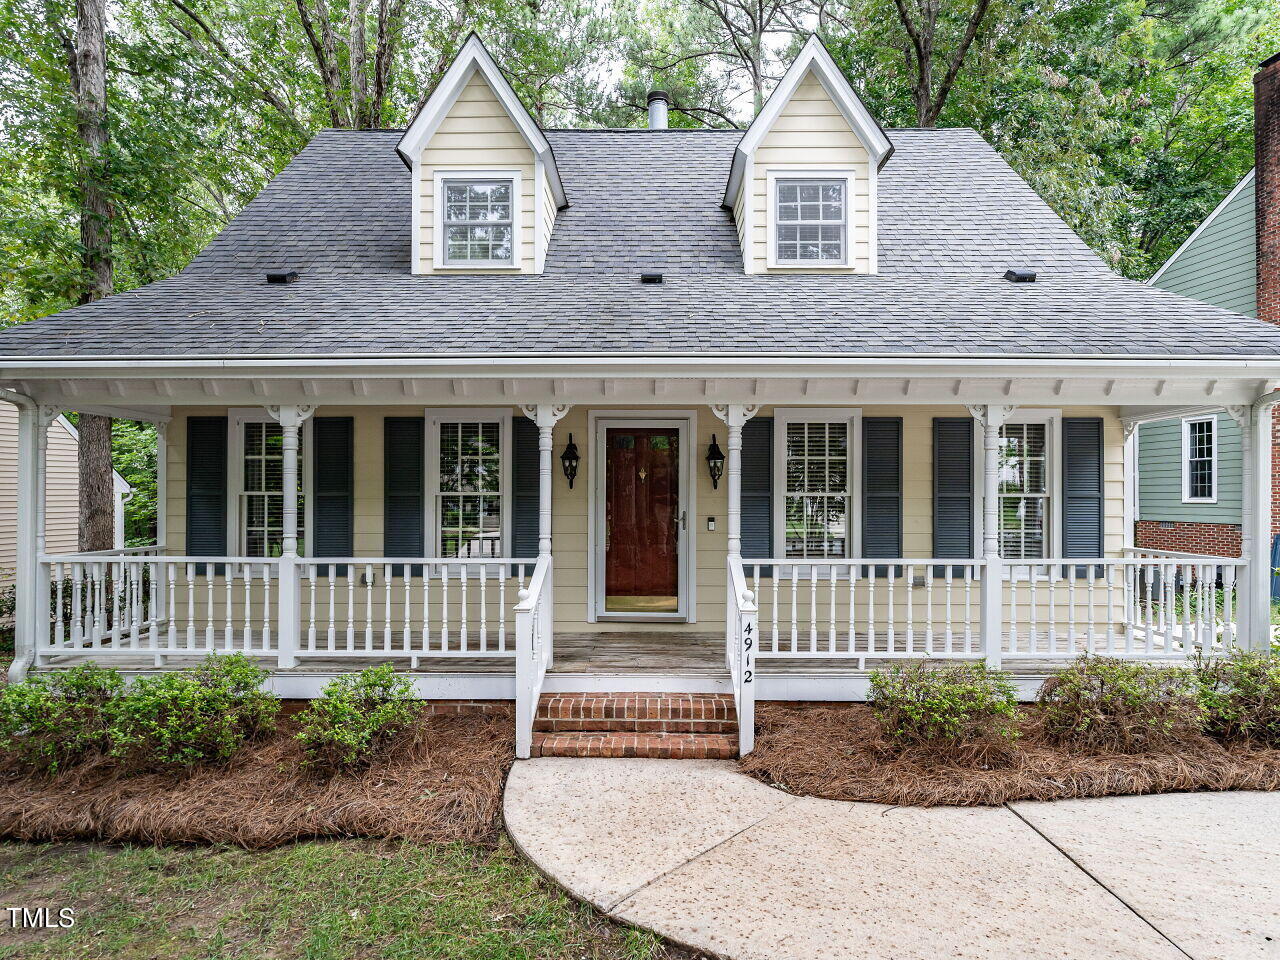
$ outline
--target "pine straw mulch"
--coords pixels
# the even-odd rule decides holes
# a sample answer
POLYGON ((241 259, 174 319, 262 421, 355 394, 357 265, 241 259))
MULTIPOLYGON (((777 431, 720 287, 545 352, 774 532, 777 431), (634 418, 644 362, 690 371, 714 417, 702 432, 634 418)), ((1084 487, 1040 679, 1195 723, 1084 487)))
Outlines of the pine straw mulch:
POLYGON ((252 849, 272 848, 300 839, 327 837, 395 838, 421 842, 494 842, 499 834, 502 787, 514 757, 511 712, 498 710, 486 714, 429 716, 363 772, 328 776, 304 769, 295 720, 283 715, 273 736, 242 749, 229 763, 163 773, 129 774, 107 759, 92 759, 53 777, 33 776, 0 764, 0 837, 27 841, 86 840, 156 844, 221 843, 252 849))
POLYGON ((1280 750, 1253 744, 1222 744, 1207 737, 1197 737, 1175 750, 1130 755, 1078 753, 1046 743, 1039 733, 1035 707, 1022 708, 1019 724, 1022 735, 1008 764, 986 768, 960 765, 925 751, 897 753, 885 742, 869 707, 864 704, 798 706, 762 703, 757 706, 757 733, 755 750, 739 762, 742 770, 755 778, 798 795, 905 806, 994 805, 1016 800, 1044 800, 1202 790, 1280 790, 1280 750))

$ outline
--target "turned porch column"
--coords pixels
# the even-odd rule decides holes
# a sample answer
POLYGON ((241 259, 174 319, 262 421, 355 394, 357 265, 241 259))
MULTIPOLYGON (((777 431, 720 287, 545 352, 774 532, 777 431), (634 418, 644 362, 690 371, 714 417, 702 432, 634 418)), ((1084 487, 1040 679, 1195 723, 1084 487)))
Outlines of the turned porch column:
POLYGON ((553 428, 567 413, 570 408, 569 404, 539 404, 521 406, 522 412, 537 425, 539 433, 539 502, 538 525, 538 553, 540 557, 552 555, 552 489, 553 467, 553 428))
POLYGON ((296 666, 301 613, 298 568, 298 508, 299 480, 298 459, 301 427, 314 411, 313 405, 271 406, 266 409, 280 423, 282 430, 282 491, 283 495, 282 554, 279 559, 278 600, 278 664, 282 669, 296 666))
POLYGON ((712 406, 713 413, 725 423, 727 428, 726 480, 728 501, 727 520, 727 544, 728 556, 736 558, 741 558, 741 474, 742 428, 745 423, 759 411, 759 405, 729 404, 712 406))
POLYGON ((1015 408, 1008 405, 970 406, 970 411, 983 430, 983 485, 981 527, 983 569, 981 578, 980 608, 982 645, 987 665, 994 670, 1001 666, 1003 613, 1002 597, 1004 566, 999 553, 999 431, 1015 408))

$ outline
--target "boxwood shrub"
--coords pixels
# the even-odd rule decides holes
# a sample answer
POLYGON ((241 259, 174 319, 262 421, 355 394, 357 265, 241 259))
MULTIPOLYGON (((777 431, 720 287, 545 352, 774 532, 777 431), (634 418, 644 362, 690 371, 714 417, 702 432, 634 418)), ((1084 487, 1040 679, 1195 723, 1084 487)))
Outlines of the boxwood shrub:
POLYGON ((1252 739, 1273 747, 1280 747, 1280 653, 1237 651, 1228 656, 1196 659, 1195 670, 1200 686, 1200 698, 1206 712, 1206 731, 1225 740, 1252 739))
POLYGON ((141 678, 131 685, 126 695, 120 698, 111 731, 112 753, 127 764, 144 769, 227 760, 243 745, 273 730, 280 702, 261 688, 269 674, 243 654, 211 655, 196 668, 141 678))
POLYGON ((992 763, 1009 757, 1016 737, 1016 693, 1008 678, 997 672, 989 671, 984 663, 967 663, 937 667, 920 662, 871 672, 870 703, 887 741, 898 749, 925 750, 959 762, 992 763))
POLYGON ((53 773, 77 762, 89 755, 107 753, 110 747, 110 731, 125 685, 119 672, 90 663, 69 669, 37 674, 21 682, 0 687, 0 747, 27 767, 53 773))
POLYGON ((367 764, 392 740, 407 729, 421 716, 422 708, 408 679, 396 674, 392 664, 388 663, 336 678, 325 687, 321 697, 313 701, 300 715, 301 731, 298 735, 310 765, 333 770, 353 768, 367 764))
POLYGON ((1201 736, 1205 722, 1205 710, 1199 699, 1199 688, 1194 671, 1180 667, 1158 666, 1086 654, 1044 682, 1039 695, 1044 736, 1051 742, 1097 752, 1138 753, 1183 743, 1201 736))

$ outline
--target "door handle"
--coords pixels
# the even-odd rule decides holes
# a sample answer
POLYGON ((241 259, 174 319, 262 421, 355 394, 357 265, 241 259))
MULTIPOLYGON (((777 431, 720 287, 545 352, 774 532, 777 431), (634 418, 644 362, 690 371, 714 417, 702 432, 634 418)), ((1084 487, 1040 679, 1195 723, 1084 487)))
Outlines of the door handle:
POLYGON ((680 528, 682 531, 687 529, 687 522, 686 511, 681 511, 679 520, 680 528))

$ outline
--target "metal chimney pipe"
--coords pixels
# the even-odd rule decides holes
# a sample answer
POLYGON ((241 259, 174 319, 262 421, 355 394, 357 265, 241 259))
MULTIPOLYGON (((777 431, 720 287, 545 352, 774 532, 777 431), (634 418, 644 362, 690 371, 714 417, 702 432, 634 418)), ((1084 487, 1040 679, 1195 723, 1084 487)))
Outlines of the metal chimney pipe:
POLYGON ((668 118, 669 96, 667 92, 660 90, 654 90, 648 93, 647 101, 649 118, 648 125, 650 129, 668 129, 668 118))

